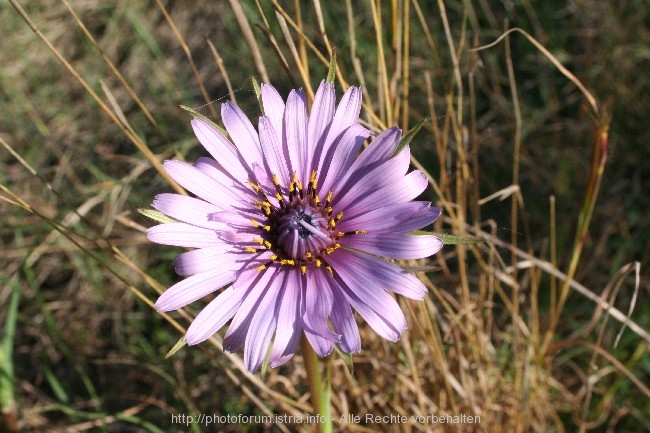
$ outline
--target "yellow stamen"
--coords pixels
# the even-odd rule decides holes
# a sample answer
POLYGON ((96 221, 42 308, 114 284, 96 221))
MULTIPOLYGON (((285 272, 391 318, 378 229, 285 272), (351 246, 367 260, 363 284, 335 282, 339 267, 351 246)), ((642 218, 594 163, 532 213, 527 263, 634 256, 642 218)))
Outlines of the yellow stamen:
POLYGON ((328 248, 325 250, 325 254, 330 254, 335 251, 335 250, 340 248, 341 246, 341 245, 337 243, 332 246, 328 248))
POLYGON ((253 182, 249 181, 246 183, 250 186, 258 193, 261 191, 261 186, 253 182))
POLYGON ((292 179, 289 186, 289 190, 292 194, 295 191, 297 183, 297 174, 294 170, 292 177, 292 179))

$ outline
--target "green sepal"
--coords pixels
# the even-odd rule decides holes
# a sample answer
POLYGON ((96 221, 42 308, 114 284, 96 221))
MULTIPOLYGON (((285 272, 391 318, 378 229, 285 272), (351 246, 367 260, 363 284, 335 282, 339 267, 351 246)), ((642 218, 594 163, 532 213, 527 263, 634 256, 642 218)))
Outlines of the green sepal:
POLYGON ((481 237, 458 236, 442 233, 434 233, 427 233, 435 236, 442 240, 444 245, 469 244, 476 244, 488 242, 485 238, 481 237))
POLYGON ((183 105, 180 105, 181 108, 186 111, 193 115, 194 117, 199 118, 207 122, 217 129, 220 132, 226 137, 228 137, 228 133, 225 129, 214 122, 206 116, 191 108, 183 105))
POLYGON ((182 338, 178 340, 178 341, 174 346, 173 348, 169 350, 165 356, 165 360, 169 358, 175 354, 186 345, 187 345, 187 342, 183 339, 185 338, 182 338))
POLYGON ((330 61, 329 68, 326 80, 327 83, 334 83, 336 75, 336 52, 332 50, 332 55, 330 61))
POLYGON ((264 111, 264 107, 262 99, 261 88, 257 80, 253 77, 251 77, 252 84, 253 86, 253 90, 258 101, 262 115, 266 117, 266 113, 264 111))
POLYGON ((264 379, 267 373, 270 361, 270 357, 272 350, 272 344, 269 344, 261 365, 260 370, 260 377, 264 379))
POLYGON ((403 135, 395 152, 393 153, 396 155, 401 151, 403 147, 409 144, 418 132, 419 132, 423 125, 431 120, 431 117, 426 117, 419 122, 407 132, 403 135))
POLYGON ((349 354, 342 351, 339 346, 335 344, 334 346, 334 350, 336 354, 339 358, 343 360, 348 369, 349 374, 353 374, 354 371, 353 358, 352 354, 349 354))
POLYGON ((161 223, 173 223, 178 221, 157 210, 151 209, 141 208, 137 208, 137 212, 144 216, 161 223))
POLYGON ((440 270, 440 266, 430 265, 414 266, 404 265, 400 265, 398 262, 397 264, 400 268, 401 269, 411 273, 420 272, 429 272, 438 271, 440 270))

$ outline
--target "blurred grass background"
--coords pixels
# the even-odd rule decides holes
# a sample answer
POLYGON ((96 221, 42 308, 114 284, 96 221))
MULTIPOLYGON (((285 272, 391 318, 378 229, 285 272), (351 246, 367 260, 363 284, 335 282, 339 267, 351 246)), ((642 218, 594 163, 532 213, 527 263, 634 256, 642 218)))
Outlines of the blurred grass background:
MULTIPOLYGON (((477 247, 449 246, 432 262, 441 270, 423 276, 432 293, 423 304, 402 300, 411 327, 397 345, 383 342, 362 324, 363 352, 354 356, 353 371, 337 360, 333 371, 334 413, 427 415, 432 414, 481 415, 481 425, 381 425, 384 431, 618 431, 650 430, 648 273, 650 232, 650 85, 650 6, 646 1, 462 1, 267 2, 239 1, 162 2, 13 1, 0 4, 3 43, 0 52, 0 185, 0 256, 0 321, 3 325, 0 388, 5 431, 50 432, 311 431, 300 425, 256 425, 184 426, 173 424, 171 414, 306 414, 309 410, 300 356, 261 379, 242 373, 239 357, 221 353, 218 340, 163 358, 181 335, 172 325, 187 326, 187 315, 161 316, 150 307, 158 292, 178 280, 170 261, 181 251, 149 244, 142 231, 152 223, 135 212, 149 206, 155 194, 172 189, 151 165, 170 157, 193 160, 205 153, 192 133, 183 104, 219 121, 219 103, 234 98, 253 119, 259 112, 249 77, 272 82, 285 97, 292 87, 314 87, 325 77, 331 48, 337 49, 339 96, 347 85, 362 85, 364 92, 362 119, 375 129, 397 124, 406 130, 431 116, 411 143, 413 155, 433 181, 427 197, 444 207, 446 218, 434 228, 447 233, 485 235, 491 241, 477 247), (582 92, 523 35, 515 32, 495 46, 476 52, 512 27, 523 28, 569 69, 599 101, 597 116, 582 92), (585 212, 584 203, 594 185, 594 155, 603 126, 609 126, 606 163, 594 208, 585 212), (572 290, 562 306, 562 278, 578 255, 580 259, 571 279, 594 298, 572 290), (631 318, 637 328, 624 328, 594 301, 600 298, 631 318), (592 220, 576 254, 576 233, 585 216, 592 220), (52 50, 70 65, 67 69, 52 50)), ((339 431, 376 431, 377 425, 338 424, 339 431)))

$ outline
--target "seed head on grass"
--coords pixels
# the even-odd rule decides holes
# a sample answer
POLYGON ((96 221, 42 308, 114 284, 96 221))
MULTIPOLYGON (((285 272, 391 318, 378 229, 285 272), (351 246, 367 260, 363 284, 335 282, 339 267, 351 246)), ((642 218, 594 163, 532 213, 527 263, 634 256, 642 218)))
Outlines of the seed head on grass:
POLYGON ((197 137, 214 159, 202 156, 193 165, 179 161, 166 161, 164 167, 171 177, 198 198, 165 193, 156 196, 152 207, 178 221, 150 227, 147 238, 156 243, 196 249, 180 254, 174 262, 177 273, 187 278, 169 288, 156 302, 156 308, 163 312, 179 309, 215 291, 222 290, 195 318, 184 337, 190 346, 204 341, 232 319, 222 345, 227 351, 244 350, 245 367, 252 372, 259 369, 270 346, 269 363, 273 368, 287 362, 297 350, 302 333, 319 356, 328 356, 336 343, 347 354, 361 350, 361 341, 352 308, 383 338, 396 341, 407 327, 404 314, 388 290, 413 299, 422 299, 427 290, 420 280, 386 259, 419 259, 435 254, 443 244, 436 236, 408 234, 432 223, 441 213, 427 201, 414 201, 428 185, 421 171, 408 172, 411 153, 406 145, 397 152, 402 132, 393 127, 376 136, 367 148, 358 153, 371 132, 358 123, 361 104, 361 89, 352 86, 337 105, 333 83, 321 82, 309 116, 304 91, 292 90, 285 102, 271 84, 261 85, 261 96, 264 116, 260 117, 257 131, 241 110, 231 101, 222 105, 222 120, 232 142, 208 121, 196 118, 191 122, 197 137))

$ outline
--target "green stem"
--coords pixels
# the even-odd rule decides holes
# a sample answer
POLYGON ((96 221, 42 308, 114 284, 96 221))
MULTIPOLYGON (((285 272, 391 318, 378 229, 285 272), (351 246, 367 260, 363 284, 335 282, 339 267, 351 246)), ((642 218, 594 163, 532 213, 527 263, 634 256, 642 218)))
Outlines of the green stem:
POLYGON ((330 365, 328 357, 323 361, 325 373, 324 376, 321 370, 321 363, 319 358, 305 337, 303 336, 301 342, 301 346, 306 369, 312 404, 314 415, 318 417, 318 433, 333 433, 333 427, 331 413, 331 404, 330 402, 331 396, 330 365))
POLYGON ((609 124, 608 120, 604 120, 599 125, 594 142, 594 151, 592 159, 592 163, 587 188, 587 193, 579 216, 577 233, 567 275, 561 288, 559 298, 549 326, 546 333, 540 353, 545 354, 549 349, 554 334, 559 322, 560 315, 570 292, 570 283, 573 279, 577 270, 581 254, 588 232, 589 225, 594 211, 596 201, 607 161, 609 124))

